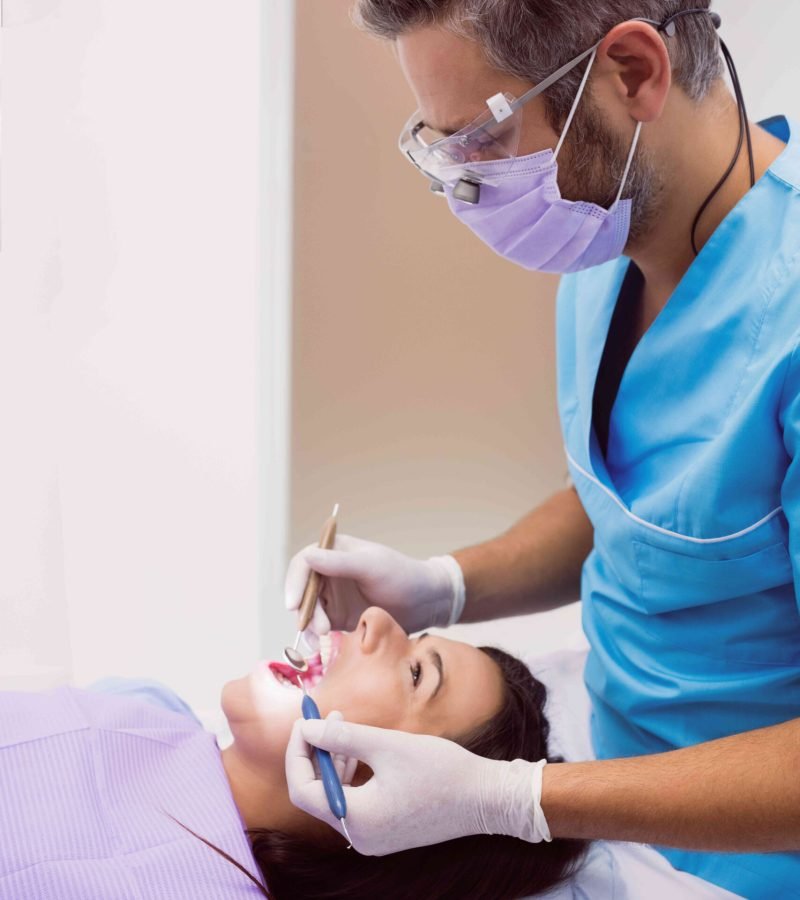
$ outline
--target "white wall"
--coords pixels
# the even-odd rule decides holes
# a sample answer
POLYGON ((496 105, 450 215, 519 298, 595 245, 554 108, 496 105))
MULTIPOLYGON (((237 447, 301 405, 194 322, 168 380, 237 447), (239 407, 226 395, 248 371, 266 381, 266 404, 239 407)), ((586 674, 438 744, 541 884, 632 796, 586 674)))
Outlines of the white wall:
POLYGON ((283 303, 260 265, 280 223, 261 221, 261 203, 281 193, 261 180, 262 132, 262 26, 282 3, 265 9, 257 0, 237 0, 230 8, 209 0, 85 0, 61 3, 56 16, 4 31, 3 248, 0 258, 0 398, 4 437, 0 451, 0 546, 12 559, 0 566, 0 654, 5 650, 7 674, 28 654, 26 676, 32 665, 57 665, 79 685, 108 674, 161 678, 200 710, 215 707, 222 682, 245 672, 259 656, 269 616, 262 615, 260 591, 273 584, 259 562, 267 557, 281 570, 284 515, 271 519, 269 484, 286 484, 281 435, 269 432, 275 391, 261 380, 280 374, 258 350, 273 335, 262 302, 283 303))
POLYGON ((790 0, 771 0, 766 4, 749 0, 714 0, 713 6, 724 19, 720 33, 730 49, 739 74, 751 120, 759 120, 772 115, 783 114, 800 119, 800 105, 797 88, 800 71, 797 49, 797 36, 800 29, 800 5, 790 0))
POLYGON ((55 350, 57 342, 50 325, 62 278, 58 200, 62 187, 60 153, 63 125, 60 70, 51 63, 59 54, 59 24, 51 8, 33 22, 19 4, 5 0, 2 36, 2 157, 0 195, 2 203, 2 248, 0 252, 0 688, 42 687, 68 678, 71 672, 66 593, 63 578, 63 547, 56 443, 55 350))

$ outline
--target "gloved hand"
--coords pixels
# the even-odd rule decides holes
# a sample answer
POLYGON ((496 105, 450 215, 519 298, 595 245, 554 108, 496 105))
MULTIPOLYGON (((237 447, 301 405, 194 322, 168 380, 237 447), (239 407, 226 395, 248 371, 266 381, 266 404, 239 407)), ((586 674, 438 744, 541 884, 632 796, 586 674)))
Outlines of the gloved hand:
POLYGON ((348 723, 335 716, 323 721, 296 721, 286 752, 286 774, 290 798, 294 805, 325 821, 342 833, 342 828, 329 809, 322 782, 315 778, 308 741, 335 754, 364 761, 374 773, 370 780, 358 787, 344 786, 347 807, 346 824, 356 850, 365 855, 382 855, 474 834, 503 834, 535 843, 552 840, 540 803, 544 760, 537 762, 491 760, 475 755, 450 740, 348 723))
POLYGON ((424 561, 409 557, 384 545, 341 534, 336 536, 333 550, 325 550, 312 543, 296 553, 289 564, 285 584, 285 599, 287 610, 298 610, 311 568, 324 576, 320 598, 305 637, 316 647, 315 637, 331 630, 354 630, 362 612, 370 606, 378 606, 388 611, 409 634, 434 626, 444 627, 457 621, 463 609, 465 591, 462 571, 452 556, 434 557, 424 561))
MULTIPOLYGON (((356 772, 358 760, 339 753, 331 754, 334 767, 342 785, 350 785, 356 772)), ((332 720, 342 721, 344 717, 340 711, 331 711, 325 719, 332 720)), ((316 779, 321 778, 321 774, 317 760, 315 755, 311 755, 311 759, 316 779)))

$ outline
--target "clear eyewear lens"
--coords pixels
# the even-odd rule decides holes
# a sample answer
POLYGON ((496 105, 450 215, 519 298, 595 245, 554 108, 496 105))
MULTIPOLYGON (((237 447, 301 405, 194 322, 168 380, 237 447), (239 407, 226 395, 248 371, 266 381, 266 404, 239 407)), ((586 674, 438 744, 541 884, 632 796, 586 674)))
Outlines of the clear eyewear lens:
MULTIPOLYGON (((419 111, 412 116, 400 136, 399 147, 405 156, 431 180, 440 184, 454 185, 465 178, 489 184, 507 172, 513 164, 518 149, 521 126, 521 113, 516 112, 499 124, 488 109, 466 127, 455 134, 447 135, 430 128, 421 121, 419 111), (471 163, 495 162, 490 176, 470 172, 471 163)), ((510 104, 514 97, 505 95, 510 104)))

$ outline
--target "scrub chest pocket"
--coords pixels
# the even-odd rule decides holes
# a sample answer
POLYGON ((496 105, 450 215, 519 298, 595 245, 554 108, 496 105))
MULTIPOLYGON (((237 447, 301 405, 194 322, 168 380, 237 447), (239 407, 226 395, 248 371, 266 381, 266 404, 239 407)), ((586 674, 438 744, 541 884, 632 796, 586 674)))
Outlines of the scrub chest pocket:
MULTIPOLYGON (((631 543, 639 578, 638 595, 641 612, 662 619, 658 627, 662 637, 665 629, 690 652, 719 660, 749 665, 800 666, 800 619, 793 584, 792 566, 784 541, 772 542, 756 550, 749 548, 737 556, 718 545, 691 547, 695 552, 681 552, 638 539, 631 543)), ((642 627, 649 628, 646 618, 642 627)))
POLYGON ((696 553, 682 552, 662 547, 647 541, 634 539, 631 543, 640 580, 638 593, 645 612, 661 613, 732 600, 747 594, 760 593, 792 583, 792 568, 786 545, 780 540, 757 550, 747 551, 740 555, 712 548, 700 547, 696 553))

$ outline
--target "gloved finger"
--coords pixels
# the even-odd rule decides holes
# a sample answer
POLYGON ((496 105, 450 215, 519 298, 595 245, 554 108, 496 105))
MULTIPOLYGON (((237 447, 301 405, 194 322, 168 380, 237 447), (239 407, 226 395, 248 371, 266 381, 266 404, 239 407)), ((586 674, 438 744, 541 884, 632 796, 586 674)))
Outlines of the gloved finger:
POLYGON ((308 566, 323 575, 331 577, 362 578, 366 574, 365 569, 369 567, 369 558, 366 554, 336 549, 325 549, 314 546, 301 552, 303 557, 308 566))
MULTIPOLYGON (((319 781, 322 777, 321 770, 316 753, 314 753, 312 748, 312 762, 314 767, 315 775, 319 781)), ((337 721, 341 721, 345 718, 342 713, 338 711, 332 711, 324 718, 329 719, 333 719, 337 721)), ((336 765, 335 758, 332 754, 334 765, 336 765)), ((337 768, 337 772, 338 773, 341 781, 341 775, 337 768)))
POLYGON ((293 610, 299 607, 305 587, 309 577, 310 571, 308 563, 304 557, 306 551, 313 549, 316 545, 310 544, 293 556, 287 568, 284 587, 285 595, 285 605, 288 610, 293 610))
MULTIPOLYGON (((341 783, 343 782, 348 758, 345 754, 337 753, 331 754, 335 769, 341 783)), ((344 716, 340 711, 336 710, 330 712, 326 718, 327 720, 344 721, 344 716)))
POLYGON ((353 757, 346 757, 346 762, 343 773, 340 779, 343 785, 352 785, 353 779, 355 776, 358 764, 358 760, 353 757))
POLYGON ((371 542, 346 534, 337 533, 334 543, 333 549, 339 551, 352 552, 374 546, 371 542))
MULTIPOLYGON (((304 720, 299 718, 294 724, 286 750, 286 776, 289 777, 289 765, 290 747, 294 757, 299 761, 298 770, 303 768, 302 760, 308 759, 314 768, 316 778, 320 778, 319 769, 316 765, 316 755, 312 746, 303 739, 302 735, 298 738, 296 734, 298 727, 304 720), (292 739, 295 742, 293 746, 292 739)), ((344 714, 337 709, 333 709, 322 721, 329 722, 344 722, 344 714)), ((301 773, 301 777, 308 778, 308 768, 306 767, 305 775, 301 773)))
POLYGON ((309 646, 313 653, 316 653, 319 649, 319 637, 310 626, 302 633, 302 637, 306 644, 309 646))
POLYGON ((317 635, 326 634, 331 630, 331 623, 323 604, 322 600, 318 598, 311 621, 309 624, 309 629, 314 631, 317 635))
POLYGON ((304 720, 300 717, 294 723, 287 746, 285 758, 285 767, 287 783, 299 786, 316 780, 312 759, 313 749, 305 740, 302 733, 301 727, 304 720))
POLYGON ((317 747, 327 750, 332 753, 340 753, 363 761, 368 764, 382 751, 397 747, 398 742, 408 736, 396 731, 370 726, 335 720, 307 720, 300 724, 303 739, 317 747))
MULTIPOLYGON (((328 633, 331 629, 331 624, 324 610, 321 597, 317 602, 311 619, 307 627, 303 630, 302 635, 304 641, 311 649, 315 653, 319 650, 320 644, 319 639, 319 635, 328 633)), ((298 611, 297 618, 298 629, 300 625, 300 615, 298 611)))
POLYGON ((320 778, 315 776, 312 760, 312 749, 302 736, 301 726, 304 720, 298 719, 294 724, 287 747, 285 765, 287 784, 290 800, 295 806, 324 821, 341 832, 340 822, 331 813, 323 784, 320 778))
MULTIPOLYGON (((290 561, 285 580, 285 605, 288 610, 298 609, 308 580, 311 567, 307 556, 309 552, 320 549, 318 544, 308 544, 294 555, 290 561)), ((369 546, 369 542, 344 534, 337 534, 334 543, 334 551, 347 552, 352 552, 369 546)), ((323 571, 319 570, 321 574, 327 574, 323 571)))

